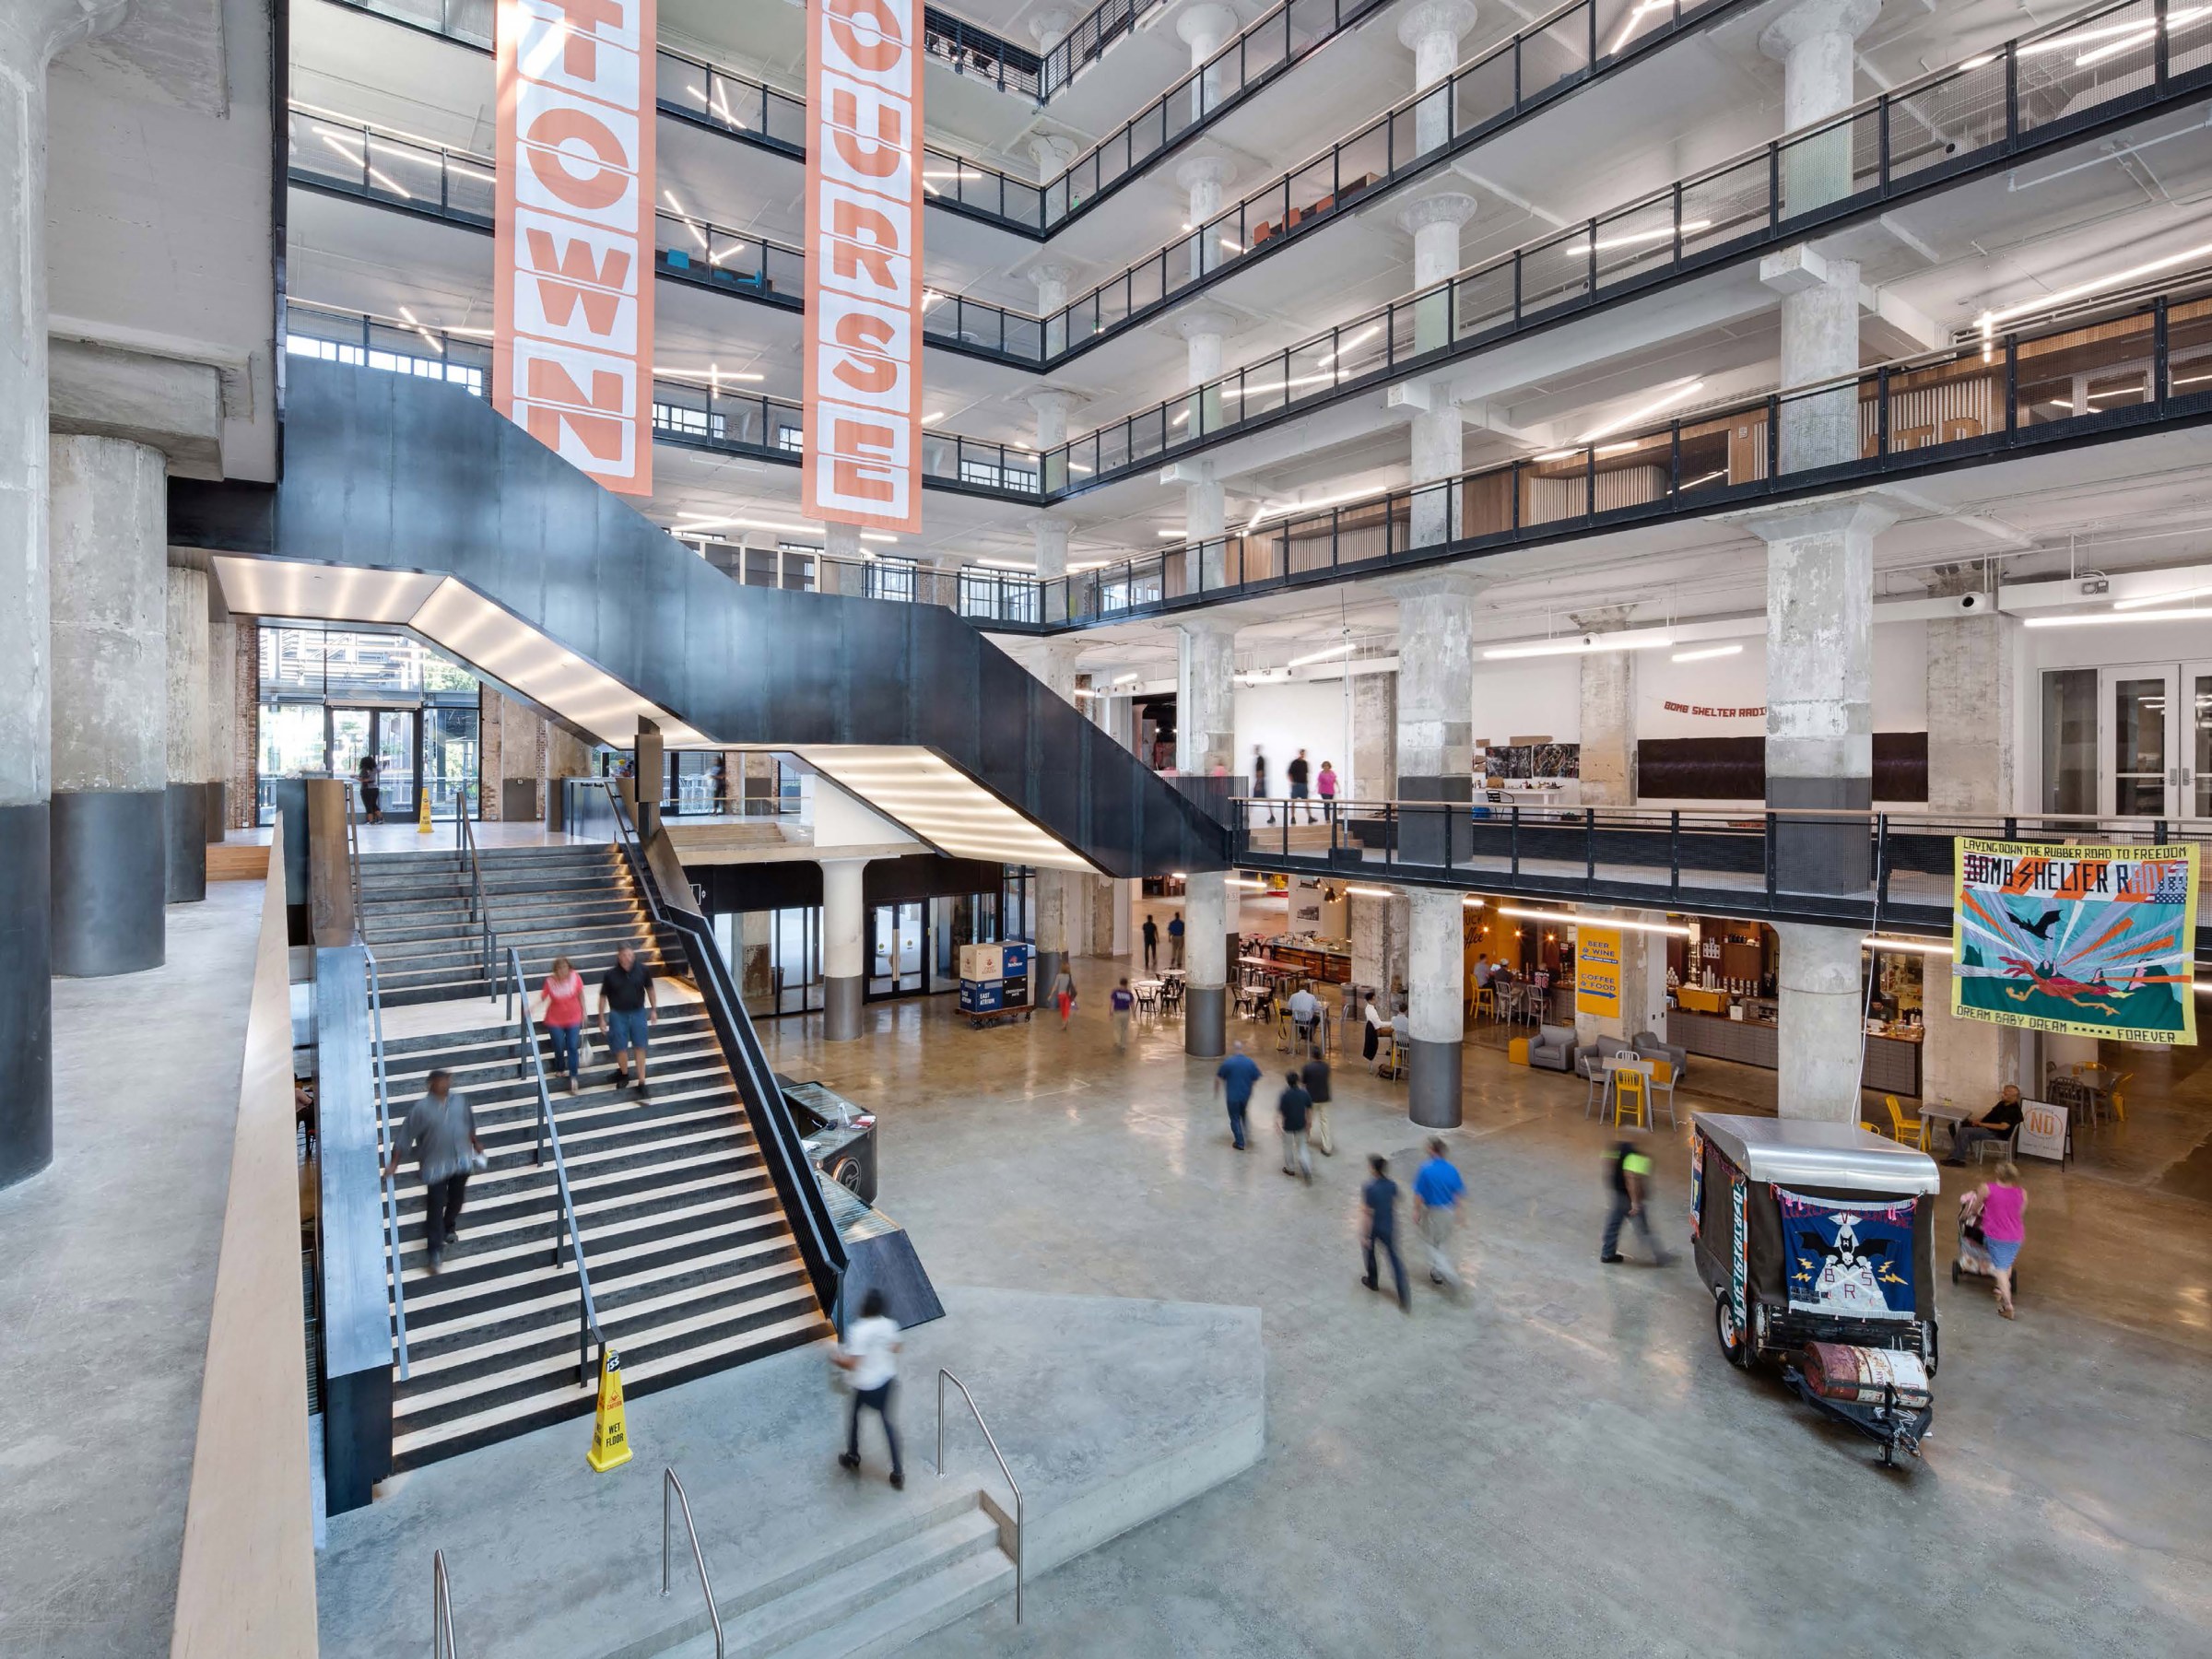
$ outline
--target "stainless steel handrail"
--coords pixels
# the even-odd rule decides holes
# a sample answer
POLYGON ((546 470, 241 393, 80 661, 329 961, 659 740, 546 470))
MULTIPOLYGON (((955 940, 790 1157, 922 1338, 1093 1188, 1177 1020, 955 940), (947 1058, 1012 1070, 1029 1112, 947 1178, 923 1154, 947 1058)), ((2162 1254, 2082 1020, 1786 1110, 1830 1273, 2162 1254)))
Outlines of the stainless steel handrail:
POLYGON ((533 1161, 542 1164, 547 1145, 552 1147, 559 1212, 553 1254, 554 1266, 564 1265, 564 1252, 572 1249, 579 1297, 579 1380, 585 1381, 593 1374, 592 1342, 596 1338, 604 1349, 605 1339, 597 1320, 565 1164, 540 1049, 529 1015, 529 997, 523 976, 519 948, 508 946, 509 994, 519 1006, 516 1030, 518 1075, 534 1075, 538 1103, 538 1137, 533 1161))
POLYGON ((383 1204, 391 1275, 395 1350, 401 1381, 409 1378, 409 1360, 396 1196, 396 1179, 393 1171, 394 1135, 391 1111, 387 1059, 382 1026, 380 970, 376 955, 365 939, 360 940, 366 961, 372 1038, 372 1052, 380 1137, 379 1157, 382 1167, 383 1204))
POLYGON ((457 1659, 450 1599, 450 1582, 442 1549, 433 1551, 433 1641, 432 1659, 457 1659))
POLYGON ((942 1478, 946 1472, 944 1462, 944 1419, 945 1384, 948 1382, 959 1390, 975 1419, 1015 1499, 1015 1622, 1019 1625, 1022 1616, 1024 1574, 1024 1529, 1022 1491, 965 1383, 941 1366, 937 1371, 937 1406, 935 1464, 937 1477, 942 1478))
POLYGON ((471 881, 471 912, 479 927, 479 967, 489 994, 496 994, 498 980, 498 939, 489 919, 488 900, 485 889, 477 845, 468 812, 465 790, 456 794, 455 809, 458 845, 465 853, 471 881))
POLYGON ((717 1659, 723 1659, 724 1649, 724 1631, 700 1540, 687 1498, 672 1466, 665 1466, 664 1500, 663 1566, 660 1594, 665 1598, 670 1594, 672 1545, 672 1512, 669 1501, 671 1497, 680 1505, 713 1633, 717 1659))

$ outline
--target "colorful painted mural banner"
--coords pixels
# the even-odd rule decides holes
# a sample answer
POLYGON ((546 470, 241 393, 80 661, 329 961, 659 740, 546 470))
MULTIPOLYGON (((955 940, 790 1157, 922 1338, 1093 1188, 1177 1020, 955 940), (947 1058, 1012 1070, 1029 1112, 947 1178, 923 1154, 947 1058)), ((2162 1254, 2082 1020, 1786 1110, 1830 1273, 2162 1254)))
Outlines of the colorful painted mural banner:
POLYGON ((1853 1318, 1912 1318, 1914 1312, 1912 1230, 1915 1202, 1884 1204, 1802 1195, 1775 1185, 1772 1190, 1779 1206, 1787 1271, 1787 1296, 1791 1311, 1853 1318))
POLYGON ((806 284, 803 383, 806 462, 802 474, 804 512, 811 519, 909 533, 920 530, 923 192, 921 6, 916 0, 808 0, 808 131, 806 208, 806 284))
POLYGON ((2197 847, 2057 845, 1957 839, 1951 1006, 1954 1017, 2039 1030, 2157 1043, 2193 1044, 2196 1041, 2193 963, 2199 875, 2197 847))
POLYGON ((654 0, 498 0, 495 61, 497 159, 492 399, 494 407, 608 489, 629 495, 652 494, 654 196, 654 0))
POLYGON ((1579 921, 1576 925, 1576 1002, 1577 1013, 1618 1020, 1622 1014, 1621 978, 1623 930, 1579 921))
POLYGON ((1705 1143, 1702 1130, 1693 1123, 1692 1130, 1689 1199, 1689 1231, 1693 1241, 1700 1235, 1702 1191, 1705 1173, 1705 1143))

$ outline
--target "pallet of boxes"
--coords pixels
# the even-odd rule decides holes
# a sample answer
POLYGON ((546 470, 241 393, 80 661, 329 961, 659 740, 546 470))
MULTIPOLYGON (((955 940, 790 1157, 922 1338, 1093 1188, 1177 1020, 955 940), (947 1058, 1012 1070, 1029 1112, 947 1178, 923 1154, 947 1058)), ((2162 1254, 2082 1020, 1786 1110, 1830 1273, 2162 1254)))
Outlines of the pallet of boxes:
POLYGON ((1012 1018, 1029 1019, 1031 1010, 1029 983, 1030 947, 1021 941, 997 944, 970 944, 959 948, 959 1006, 973 1029, 1012 1018))

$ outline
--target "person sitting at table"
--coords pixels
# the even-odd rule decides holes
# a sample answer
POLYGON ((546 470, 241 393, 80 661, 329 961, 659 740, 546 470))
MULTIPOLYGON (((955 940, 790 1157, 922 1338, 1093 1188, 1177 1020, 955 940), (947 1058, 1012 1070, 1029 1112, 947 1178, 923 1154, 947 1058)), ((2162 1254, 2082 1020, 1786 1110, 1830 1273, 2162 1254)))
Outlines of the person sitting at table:
POLYGON ((1306 985, 1302 984, 1288 998, 1288 1007, 1299 1041, 1312 1050, 1321 1012, 1319 1001, 1306 985))
POLYGON ((2020 1091, 2017 1085, 2008 1084, 2003 1087, 1999 1101, 1979 1116, 1963 1121, 1954 1129, 1951 1151, 1944 1161, 1947 1165, 1959 1166, 1964 1164, 1966 1151, 1981 1142, 2005 1143, 2009 1141, 2024 1119, 2020 1091))
POLYGON ((1363 994, 1365 1030, 1362 1053, 1363 1059, 1371 1064, 1376 1058, 1382 1029, 1387 1023, 1373 995, 1363 994))

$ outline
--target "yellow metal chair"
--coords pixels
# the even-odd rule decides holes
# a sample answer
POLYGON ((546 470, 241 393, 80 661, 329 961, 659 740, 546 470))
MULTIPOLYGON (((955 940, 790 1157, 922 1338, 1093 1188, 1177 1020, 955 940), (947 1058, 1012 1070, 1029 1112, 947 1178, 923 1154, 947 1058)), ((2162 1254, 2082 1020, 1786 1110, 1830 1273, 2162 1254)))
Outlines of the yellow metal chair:
POLYGON ((1496 1000, 1493 991, 1488 986, 1477 986, 1472 991, 1471 1008, 1474 1018, 1494 1021, 1497 1017, 1496 1000))
POLYGON ((1926 1119, 1905 1117, 1895 1095, 1885 1095, 1885 1102, 1891 1123, 1891 1137, 1901 1144, 1909 1142, 1924 1153, 1929 1149, 1930 1125, 1926 1119))
POLYGON ((2114 1121, 2123 1124, 2126 1121, 2124 1088, 2135 1074, 2131 1071, 2119 1074, 2107 1090, 2107 1099, 2111 1114, 2114 1121))
POLYGON ((1648 1100, 1645 1074, 1633 1067, 1620 1067, 1611 1073, 1611 1082, 1614 1092, 1614 1126, 1619 1127, 1625 1120, 1638 1127, 1644 1126, 1648 1119, 1648 1100), (1633 1109, 1630 1110, 1632 1096, 1633 1109))

